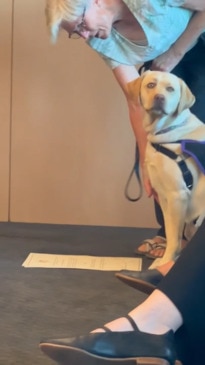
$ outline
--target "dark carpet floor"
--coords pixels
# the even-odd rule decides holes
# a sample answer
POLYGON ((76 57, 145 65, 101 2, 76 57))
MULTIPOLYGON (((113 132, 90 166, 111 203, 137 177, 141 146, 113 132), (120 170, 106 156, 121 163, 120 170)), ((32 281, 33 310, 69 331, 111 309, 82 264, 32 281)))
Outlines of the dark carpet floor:
MULTIPOLYGON (((50 365, 54 363, 44 356, 38 348, 40 338, 50 337, 73 336, 79 334, 84 334, 106 322, 125 314, 145 299, 145 295, 125 285, 116 279, 113 272, 106 272, 83 270, 57 269, 25 269, 21 265, 30 252, 62 254, 109 256, 121 256, 132 257, 134 249, 144 238, 150 237, 157 231, 153 229, 127 228, 98 227, 30 224, 0 223, 0 247, 1 253, 0 258, 1 292, 0 301, 1 324, 0 343, 0 365, 50 365)), ((148 263, 144 261, 145 268, 148 263)))

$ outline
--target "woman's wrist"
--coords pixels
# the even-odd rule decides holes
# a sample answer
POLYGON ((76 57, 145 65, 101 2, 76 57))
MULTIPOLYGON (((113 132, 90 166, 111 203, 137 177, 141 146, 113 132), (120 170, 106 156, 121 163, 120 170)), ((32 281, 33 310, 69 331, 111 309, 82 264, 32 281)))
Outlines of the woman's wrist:
POLYGON ((180 48, 176 46, 178 45, 174 44, 171 46, 174 56, 178 59, 182 59, 184 56, 186 52, 186 49, 184 52, 183 50, 180 46, 180 48))

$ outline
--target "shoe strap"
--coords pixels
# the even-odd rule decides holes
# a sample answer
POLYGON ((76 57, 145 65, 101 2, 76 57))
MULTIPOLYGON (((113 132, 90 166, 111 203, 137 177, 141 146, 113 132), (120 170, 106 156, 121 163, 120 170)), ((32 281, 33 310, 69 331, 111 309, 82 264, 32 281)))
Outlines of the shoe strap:
POLYGON ((110 329, 106 326, 105 325, 100 327, 106 331, 104 332, 112 332, 111 329, 110 329))
POLYGON ((129 321, 129 322, 132 327, 134 331, 139 331, 138 327, 132 317, 128 314, 124 317, 129 321))
MULTIPOLYGON (((125 316, 123 317, 126 318, 128 320, 134 331, 139 331, 139 330, 135 322, 132 317, 128 314, 125 316)), ((104 332, 112 332, 112 330, 108 328, 108 327, 104 325, 105 326, 100 327, 106 331, 104 332)))

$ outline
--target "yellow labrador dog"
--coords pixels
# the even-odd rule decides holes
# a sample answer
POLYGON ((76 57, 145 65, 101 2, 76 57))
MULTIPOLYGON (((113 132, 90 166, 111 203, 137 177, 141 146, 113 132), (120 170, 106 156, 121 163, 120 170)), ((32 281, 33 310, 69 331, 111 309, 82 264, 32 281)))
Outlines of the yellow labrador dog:
POLYGON ((128 84, 128 93, 136 103, 140 103, 145 111, 144 120, 144 127, 147 134, 147 144, 145 161, 149 178, 152 186, 158 195, 159 202, 163 212, 164 217, 167 241, 167 246, 163 258, 156 259, 150 267, 153 268, 166 262, 176 258, 181 249, 181 241, 185 223, 192 222, 205 214, 205 169, 201 160, 205 154, 205 144, 194 141, 205 141, 205 125, 191 113, 189 109, 195 102, 195 98, 185 83, 173 74, 156 71, 147 71, 139 78, 128 84), (199 153, 201 156, 197 157, 195 152, 199 153))

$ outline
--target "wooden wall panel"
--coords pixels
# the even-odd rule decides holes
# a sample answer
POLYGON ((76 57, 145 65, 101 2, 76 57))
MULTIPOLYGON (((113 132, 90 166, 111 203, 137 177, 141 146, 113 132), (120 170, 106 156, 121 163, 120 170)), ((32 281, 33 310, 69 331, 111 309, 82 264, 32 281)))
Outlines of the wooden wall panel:
POLYGON ((123 190, 134 159, 134 139, 128 118, 127 107, 122 93, 104 62, 80 40, 70 40, 62 33, 58 43, 54 46, 49 43, 44 16, 44 1, 40 0, 33 2, 19 0, 15 2, 14 21, 14 48, 13 93, 12 148, 11 203, 11 221, 69 224, 125 226, 138 226, 151 227, 155 225, 152 202, 145 198, 136 204, 129 203, 124 197, 123 190))
POLYGON ((11 88, 11 57, 12 35, 12 0, 2 0, 0 3, 0 221, 8 221, 9 217, 9 170, 10 148, 10 128, 11 88))

